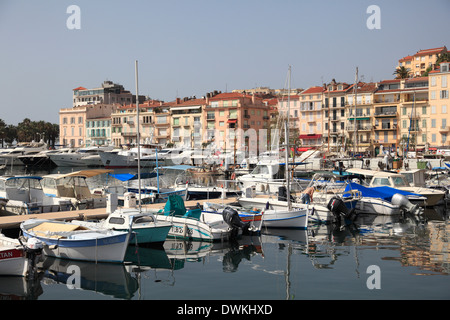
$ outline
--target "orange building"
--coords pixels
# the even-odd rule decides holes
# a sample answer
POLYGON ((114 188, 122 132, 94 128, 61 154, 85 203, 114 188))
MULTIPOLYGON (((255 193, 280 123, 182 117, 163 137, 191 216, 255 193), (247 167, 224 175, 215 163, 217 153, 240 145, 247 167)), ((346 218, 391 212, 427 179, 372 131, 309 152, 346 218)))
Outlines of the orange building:
POLYGON ((230 151, 236 147, 237 150, 255 152, 263 150, 267 150, 266 137, 270 119, 269 115, 270 107, 261 97, 254 95, 249 95, 244 93, 233 92, 229 93, 219 93, 211 97, 209 94, 206 98, 206 106, 203 112, 203 142, 214 142, 217 148, 230 151), (262 142, 261 144, 259 138, 262 142))

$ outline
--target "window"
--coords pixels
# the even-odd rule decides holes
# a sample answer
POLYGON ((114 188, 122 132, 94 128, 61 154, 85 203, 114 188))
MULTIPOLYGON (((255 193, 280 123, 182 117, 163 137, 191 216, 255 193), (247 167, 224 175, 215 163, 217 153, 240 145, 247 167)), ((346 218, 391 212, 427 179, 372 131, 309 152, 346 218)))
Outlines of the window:
POLYGON ((63 124, 67 124, 67 119, 65 116, 63 119, 63 124))
POLYGON ((441 90, 440 93, 440 99, 447 99, 448 97, 448 90, 441 90))
POLYGON ((180 123, 179 119, 180 120, 181 119, 177 118, 173 118, 173 125, 179 125, 180 123))
POLYGON ((431 114, 436 114, 436 106, 431 106, 431 114))
POLYGON ((431 119, 431 128, 436 128, 436 119, 431 119))
POLYGON ((447 76, 443 75, 441 78, 441 87, 445 88, 446 86, 447 88, 447 76))
POLYGON ((432 142, 436 142, 436 134, 432 134, 432 142))
POLYGON ((422 114, 424 114, 425 116, 426 112, 426 106, 423 106, 422 109, 422 114))
POLYGON ((436 86, 436 77, 431 77, 431 86, 436 86))
POLYGON ((442 105, 442 112, 443 114, 447 113, 447 110, 446 105, 442 105))

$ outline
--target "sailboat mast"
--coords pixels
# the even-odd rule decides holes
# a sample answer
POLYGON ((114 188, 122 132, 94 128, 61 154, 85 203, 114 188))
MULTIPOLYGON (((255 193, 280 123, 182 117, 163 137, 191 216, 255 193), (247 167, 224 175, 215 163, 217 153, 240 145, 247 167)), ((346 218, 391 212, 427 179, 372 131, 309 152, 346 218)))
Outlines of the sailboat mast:
POLYGON ((136 115, 137 137, 137 141, 138 159, 137 163, 138 169, 138 189, 139 195, 138 200, 139 212, 141 212, 141 180, 140 167, 141 169, 140 162, 140 132, 139 111, 139 101, 138 80, 138 62, 139 61, 135 60, 135 72, 136 94, 136 115))
POLYGON ((288 88, 287 109, 287 113, 285 123, 285 171, 287 190, 286 194, 288 206, 289 211, 291 209, 290 192, 290 181, 289 158, 289 130, 290 108, 290 99, 291 77, 291 66, 289 66, 288 77, 288 88))
POLYGON ((354 111, 355 111, 354 116, 354 140, 355 142, 353 152, 353 157, 355 157, 355 156, 358 151, 358 146, 357 127, 357 118, 356 120, 357 114, 357 96, 358 76, 358 67, 356 67, 355 81, 354 94, 354 104, 355 108, 354 111))

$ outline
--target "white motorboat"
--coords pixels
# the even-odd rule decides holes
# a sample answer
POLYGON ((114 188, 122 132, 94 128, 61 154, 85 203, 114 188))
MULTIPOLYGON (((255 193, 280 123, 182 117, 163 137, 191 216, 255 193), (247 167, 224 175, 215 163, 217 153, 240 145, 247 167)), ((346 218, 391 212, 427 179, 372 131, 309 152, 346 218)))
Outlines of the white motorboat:
POLYGON ((121 231, 129 231, 130 227, 134 235, 133 239, 130 239, 131 244, 162 243, 166 240, 168 233, 172 226, 172 224, 163 222, 158 222, 152 213, 148 212, 140 211, 135 208, 120 208, 109 214, 107 218, 98 222, 91 222, 76 220, 72 221, 72 223, 92 228, 116 230, 121 231))
POLYGON ((119 263, 123 262, 130 238, 133 233, 129 232, 110 230, 101 230, 78 225, 72 223, 52 220, 38 219, 30 219, 21 223, 20 227, 25 238, 36 238, 43 242, 43 253, 48 256, 65 259, 98 262, 119 263))
POLYGON ((63 174, 51 174, 43 176, 42 184, 44 193, 47 195, 71 201, 73 206, 78 209, 89 209, 106 207, 106 195, 91 192, 91 191, 86 181, 87 178, 91 178, 101 174, 112 172, 112 170, 102 169, 93 169, 91 170, 84 170, 63 174))
POLYGON ((211 241, 227 241, 232 237, 237 236, 242 233, 242 228, 248 228, 249 224, 242 222, 239 217, 235 220, 236 224, 231 226, 231 220, 225 221, 221 214, 201 212, 201 208, 186 209, 182 197, 176 196, 170 196, 163 210, 155 211, 154 213, 158 221, 170 222, 173 225, 169 233, 168 238, 172 238, 182 240, 213 242, 211 241))
POLYGON ((62 199, 58 197, 46 195, 43 190, 41 183, 42 177, 36 176, 2 176, 0 179, 0 201, 1 205, 8 214, 15 214, 19 215, 26 214, 33 214, 50 212, 65 211, 70 210, 72 206, 71 202, 66 199, 62 199))
POLYGON ((42 251, 42 247, 36 239, 29 240, 29 243, 22 243, 17 239, 8 237, 3 234, 0 234, 0 276, 19 276, 24 277, 28 275, 31 270, 30 268, 34 266, 42 251))
POLYGON ((102 164, 98 155, 104 152, 111 151, 114 147, 106 146, 94 146, 90 147, 75 149, 65 150, 60 152, 54 153, 49 154, 50 159, 58 166, 67 167, 83 167, 88 165, 101 166, 102 164), (94 159, 93 159, 89 156, 94 156, 94 159), (91 160, 93 162, 87 162, 91 160))
MULTIPOLYGON (((139 147, 141 148, 133 148, 126 150, 116 150, 108 151, 100 153, 100 156, 103 166, 110 169, 117 168, 138 168, 138 163, 137 159, 138 155, 138 149, 139 149, 141 157, 151 155, 155 152, 155 149, 139 147)), ((143 167, 142 163, 140 167, 143 167)))

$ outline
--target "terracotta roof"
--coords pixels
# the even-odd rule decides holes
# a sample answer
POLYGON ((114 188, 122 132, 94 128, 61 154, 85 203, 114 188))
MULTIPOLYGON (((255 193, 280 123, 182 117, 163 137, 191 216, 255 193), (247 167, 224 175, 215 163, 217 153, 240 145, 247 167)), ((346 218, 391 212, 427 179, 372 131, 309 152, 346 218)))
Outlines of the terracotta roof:
POLYGON ((73 89, 73 91, 82 90, 88 90, 85 88, 80 86, 80 87, 73 89))
POLYGON ((325 88, 322 86, 315 86, 311 87, 302 92, 301 95, 305 94, 320 93, 321 93, 325 91, 325 88))
MULTIPOLYGON (((225 100, 229 99, 248 98, 252 98, 252 95, 235 92, 231 92, 227 93, 222 93, 218 94, 213 97, 210 98, 210 100, 225 100)), ((263 99, 256 95, 255 95, 255 98, 261 99, 263 99)))
POLYGON ((413 56, 408 56, 404 57, 398 61, 401 62, 406 61, 413 60, 413 56))
POLYGON ((428 55, 437 53, 441 53, 443 51, 447 51, 447 49, 444 45, 443 47, 428 49, 420 50, 413 56, 428 55))

